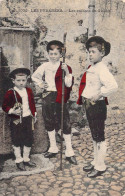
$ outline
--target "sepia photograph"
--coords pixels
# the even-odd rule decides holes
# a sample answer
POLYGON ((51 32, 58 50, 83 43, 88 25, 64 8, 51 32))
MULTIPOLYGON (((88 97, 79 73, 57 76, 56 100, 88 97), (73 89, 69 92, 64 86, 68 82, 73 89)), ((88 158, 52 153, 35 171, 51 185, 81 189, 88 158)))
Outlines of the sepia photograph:
POLYGON ((125 50, 125 0, 57 0, 0 0, 0 5, 1 9, 0 14, 0 196, 125 196, 125 90, 125 64, 124 60, 125 50))

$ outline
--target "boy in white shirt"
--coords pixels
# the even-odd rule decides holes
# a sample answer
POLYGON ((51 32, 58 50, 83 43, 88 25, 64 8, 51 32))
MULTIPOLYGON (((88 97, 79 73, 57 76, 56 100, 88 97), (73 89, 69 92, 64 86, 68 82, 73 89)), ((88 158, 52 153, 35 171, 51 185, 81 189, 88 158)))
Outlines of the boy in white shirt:
POLYGON ((47 49, 49 60, 49 62, 45 63, 38 67, 38 69, 33 73, 32 78, 32 79, 36 85, 36 87, 39 86, 42 90, 43 88, 43 99, 42 112, 45 124, 45 127, 48 132, 48 134, 50 142, 50 147, 48 151, 44 156, 48 158, 54 157, 58 152, 58 148, 56 144, 55 132, 60 129, 61 125, 61 111, 62 89, 62 68, 65 72, 65 79, 64 100, 64 124, 63 135, 65 142, 66 146, 66 150, 65 152, 66 158, 69 162, 73 164, 77 164, 71 142, 71 130, 69 114, 67 107, 67 102, 70 96, 70 93, 72 89, 73 80, 71 67, 68 66, 60 61, 60 59, 62 55, 62 49, 64 46, 62 42, 55 40, 52 41, 47 44, 47 49))
POLYGON ((88 68, 87 70, 82 77, 79 89, 79 97, 77 103, 80 104, 84 104, 86 112, 87 120, 88 120, 93 140, 94 152, 94 160, 89 165, 84 167, 83 170, 90 173, 88 173, 88 177, 92 178, 100 175, 106 171, 106 166, 104 162, 104 161, 106 154, 106 145, 104 132, 106 116, 107 116, 107 109, 106 105, 108 105, 107 96, 111 93, 116 91, 118 87, 116 82, 113 76, 109 71, 106 65, 102 62, 102 58, 110 53, 110 43, 105 41, 102 37, 98 36, 96 36, 88 39, 86 43, 86 47, 89 52, 89 57, 91 64, 88 68))
POLYGON ((25 166, 32 167, 36 167, 36 164, 30 161, 30 157, 29 157, 33 140, 32 121, 34 117, 35 122, 36 120, 36 110, 35 106, 34 97, 31 89, 26 87, 27 81, 27 79, 30 74, 30 70, 26 68, 20 68, 15 69, 11 72, 9 76, 12 80, 14 86, 13 88, 8 90, 5 95, 3 100, 2 109, 8 114, 11 119, 10 124, 11 135, 15 158, 15 162, 19 170, 26 171, 25 166), (21 148, 23 148, 23 157, 21 153, 21 152, 21 148))

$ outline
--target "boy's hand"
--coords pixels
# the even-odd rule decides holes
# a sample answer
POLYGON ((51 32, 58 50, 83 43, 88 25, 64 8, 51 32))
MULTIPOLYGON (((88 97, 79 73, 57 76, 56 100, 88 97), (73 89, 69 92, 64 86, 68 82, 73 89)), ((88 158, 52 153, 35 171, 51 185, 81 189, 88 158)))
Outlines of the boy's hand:
POLYGON ((37 121, 37 117, 35 117, 37 116, 33 117, 33 123, 35 124, 37 121))
POLYGON ((67 65, 64 63, 62 63, 61 68, 65 71, 66 75, 69 75, 69 71, 67 65))
POLYGON ((35 86, 36 92, 36 94, 40 93, 44 93, 42 92, 48 88, 48 84, 45 82, 41 83, 38 87, 38 85, 35 86))
POLYGON ((16 109, 14 108, 11 109, 11 114, 19 115, 20 117, 21 113, 21 109, 19 108, 16 109))
POLYGON ((37 117, 34 118, 34 123, 38 122, 37 121, 37 117))
POLYGON ((34 123, 38 122, 37 121, 37 113, 35 111, 35 115, 33 119, 34 119, 34 123))
POLYGON ((98 93, 97 95, 91 98, 92 103, 93 102, 97 101, 102 97, 101 93, 98 93))
POLYGON ((38 94, 44 91, 44 88, 40 88, 37 84, 35 87, 35 91, 37 95, 38 94))
POLYGON ((48 85, 45 81, 44 83, 44 89, 46 90, 48 87, 48 85))

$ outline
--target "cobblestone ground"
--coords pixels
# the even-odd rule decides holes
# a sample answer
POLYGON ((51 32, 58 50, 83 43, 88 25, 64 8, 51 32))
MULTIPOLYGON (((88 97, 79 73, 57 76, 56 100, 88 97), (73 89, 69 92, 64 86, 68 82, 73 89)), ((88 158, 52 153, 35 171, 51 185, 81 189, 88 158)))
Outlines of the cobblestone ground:
POLYGON ((83 170, 83 166, 88 162, 92 160, 92 153, 93 149, 92 145, 92 141, 89 129, 87 126, 80 131, 80 136, 72 136, 73 145, 78 163, 77 166, 70 165, 65 159, 64 153, 63 156, 63 169, 61 172, 59 168, 60 164, 60 156, 59 154, 54 158, 51 159, 55 166, 54 171, 47 171, 37 174, 29 176, 22 176, 16 177, 6 180, 0 181, 0 196, 6 196, 4 195, 13 196, 74 196, 121 196, 125 195, 125 133, 125 108, 122 106, 119 107, 115 105, 109 106, 108 113, 108 119, 106 122, 106 129, 105 129, 108 148, 106 160, 107 167, 107 171, 102 176, 92 179, 88 178, 86 174, 83 170))

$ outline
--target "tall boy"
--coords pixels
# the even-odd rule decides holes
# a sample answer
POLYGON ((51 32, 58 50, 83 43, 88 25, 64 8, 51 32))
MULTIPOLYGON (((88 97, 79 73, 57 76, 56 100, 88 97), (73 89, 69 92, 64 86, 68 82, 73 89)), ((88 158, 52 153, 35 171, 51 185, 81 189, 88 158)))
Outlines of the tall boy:
POLYGON ((26 87, 27 82, 27 78, 30 74, 30 70, 25 68, 17 68, 11 72, 9 76, 12 80, 14 87, 6 92, 3 102, 2 109, 8 114, 11 119, 10 125, 12 142, 14 151, 15 159, 16 157, 15 162, 17 166, 17 168, 23 171, 26 171, 25 166, 31 167, 35 167, 35 163, 31 162, 29 157, 32 144, 33 140, 32 121, 35 117, 36 111, 34 100, 34 97, 31 89, 26 87), (21 154, 21 149, 23 146, 23 157, 21 154))
POLYGON ((77 164, 71 142, 71 129, 69 115, 68 109, 66 104, 70 96, 70 92, 72 89, 73 80, 71 67, 70 67, 65 64, 60 63, 60 59, 62 51, 62 47, 64 47, 62 42, 55 40, 52 41, 47 44, 47 49, 49 60, 49 62, 45 63, 38 67, 38 68, 34 73, 32 76, 32 80, 36 83, 35 84, 45 91, 43 91, 43 106, 42 111, 45 124, 45 127, 48 132, 49 139, 50 141, 50 147, 48 151, 44 156, 48 158, 54 157, 58 152, 58 148, 56 144, 55 133, 56 131, 60 129, 61 119, 61 109, 62 89, 62 69, 64 69, 65 73, 65 88, 64 103, 65 101, 64 108, 64 130, 63 134, 66 146, 66 150, 65 152, 66 158, 69 162, 73 164, 77 164), (45 81, 44 82, 43 75, 45 79, 45 81))
POLYGON ((89 165, 84 167, 83 170, 90 173, 87 174, 90 178, 98 176, 105 172, 106 168, 104 161, 106 154, 106 145, 104 131, 105 123, 107 112, 106 103, 107 105, 107 96, 118 88, 117 84, 113 76, 109 71, 106 65, 102 62, 102 58, 110 53, 110 43, 105 41, 102 37, 98 36, 96 36, 88 39, 86 43, 86 47, 89 52, 89 57, 91 65, 84 74, 81 81, 79 91, 79 97, 77 103, 80 104, 84 104, 88 121, 92 136, 93 140, 94 152, 94 160, 89 165))

